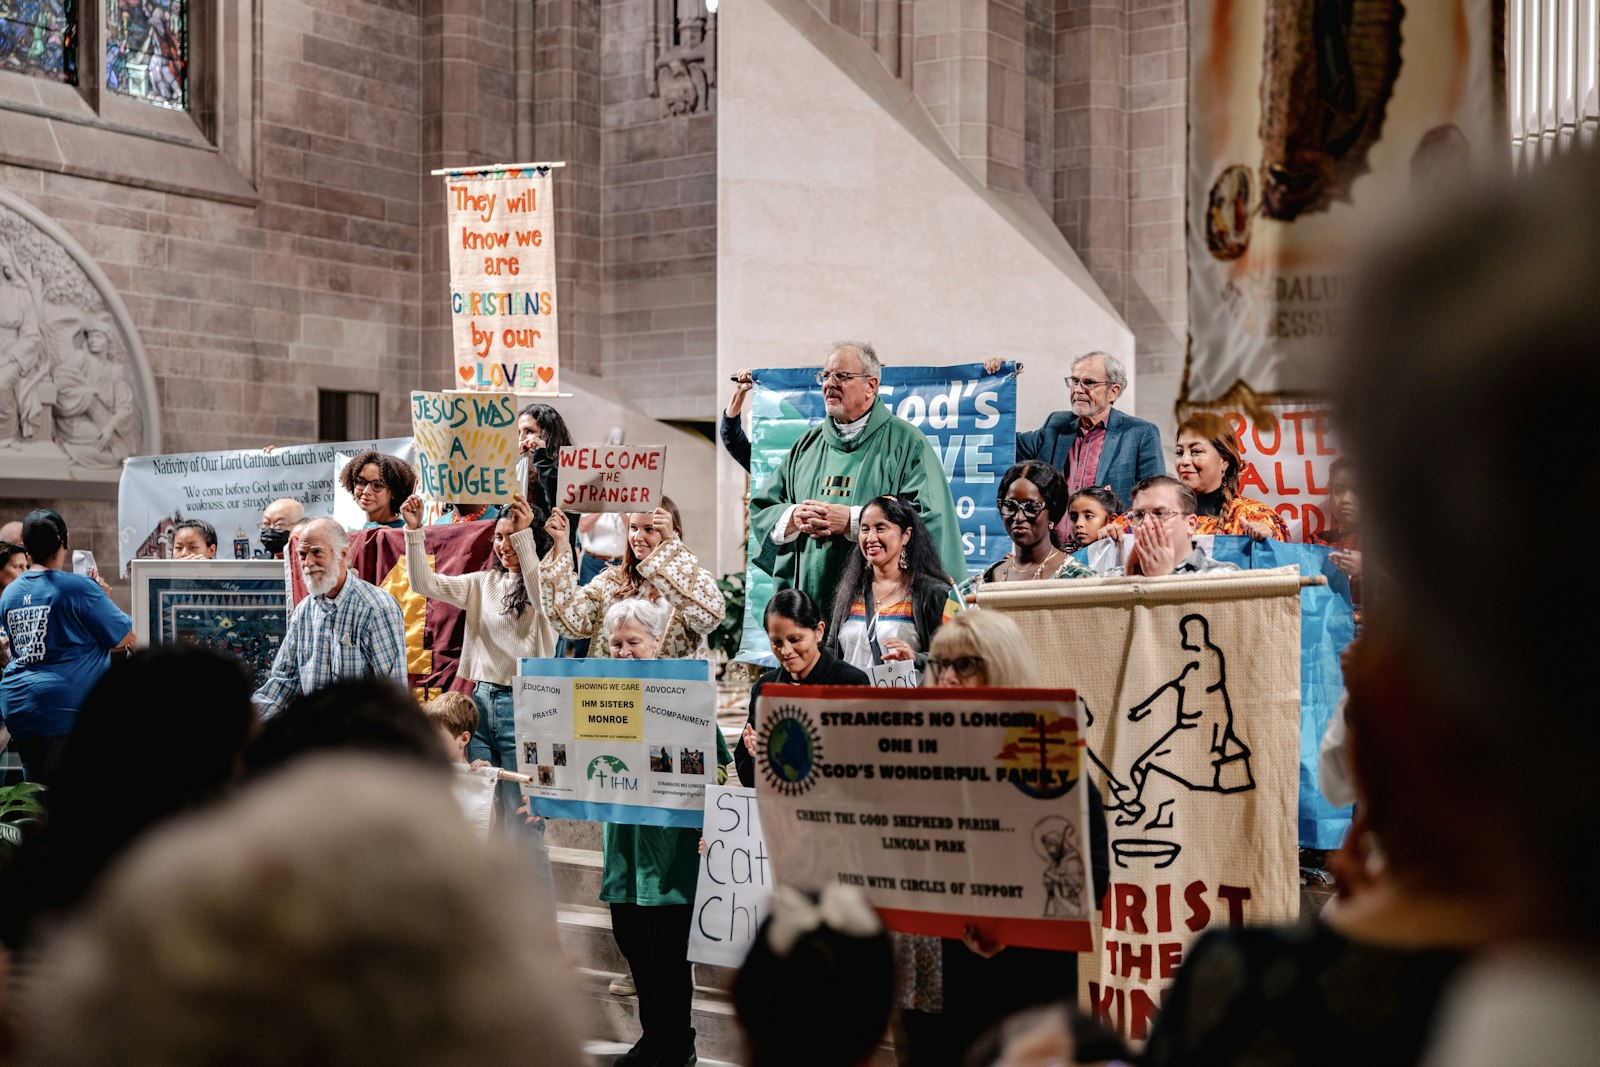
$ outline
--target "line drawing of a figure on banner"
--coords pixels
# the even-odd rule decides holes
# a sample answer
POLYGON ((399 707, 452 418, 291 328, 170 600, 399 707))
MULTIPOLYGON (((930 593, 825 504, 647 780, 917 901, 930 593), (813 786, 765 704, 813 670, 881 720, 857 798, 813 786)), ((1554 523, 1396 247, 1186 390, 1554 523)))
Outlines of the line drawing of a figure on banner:
POLYGON ((1034 851, 1048 864, 1043 873, 1046 901, 1043 915, 1047 918, 1084 918, 1088 912, 1085 906, 1085 867, 1074 828, 1068 820, 1059 816, 1051 816, 1040 820, 1033 830, 1034 851))
MULTIPOLYGON (((1147 733, 1160 731, 1149 744, 1128 746, 1139 753, 1121 774, 1094 757, 1107 778, 1106 810, 1116 813, 1115 822, 1119 827, 1137 824, 1151 811, 1151 798, 1145 795, 1153 770, 1193 791, 1236 793, 1256 788, 1250 761, 1251 750, 1235 732, 1233 712, 1227 689, 1224 652, 1211 641, 1208 619, 1199 614, 1188 614, 1179 622, 1180 648, 1192 654, 1175 677, 1161 685, 1126 713, 1127 722, 1145 724, 1147 733)), ((1171 829, 1174 798, 1156 798, 1154 813, 1143 829, 1171 829)))

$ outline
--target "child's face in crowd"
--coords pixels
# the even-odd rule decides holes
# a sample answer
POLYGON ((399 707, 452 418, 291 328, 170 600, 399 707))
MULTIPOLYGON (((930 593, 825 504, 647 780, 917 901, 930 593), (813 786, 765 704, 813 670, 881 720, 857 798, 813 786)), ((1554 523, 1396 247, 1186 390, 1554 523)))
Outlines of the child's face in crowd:
POLYGON ((1080 545, 1088 544, 1096 538, 1101 530, 1112 517, 1104 506, 1090 497, 1078 497, 1069 504, 1068 516, 1075 542, 1080 545))
POLYGON ((208 545, 200 531, 192 528, 186 528, 176 532, 174 539, 174 558, 181 560, 200 560, 214 558, 216 550, 215 546, 208 545))
POLYGON ((1359 523, 1359 501, 1354 482, 1354 475, 1346 470, 1342 470, 1332 479, 1329 489, 1329 501, 1332 520, 1340 530, 1349 532, 1357 530, 1359 523))

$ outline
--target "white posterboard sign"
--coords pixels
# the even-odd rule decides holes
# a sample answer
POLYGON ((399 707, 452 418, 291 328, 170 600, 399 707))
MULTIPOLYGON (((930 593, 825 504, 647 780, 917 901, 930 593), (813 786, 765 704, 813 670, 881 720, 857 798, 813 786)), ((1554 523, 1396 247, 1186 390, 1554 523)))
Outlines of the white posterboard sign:
POLYGON ((767 912, 774 886, 754 788, 707 785, 703 837, 704 841, 690 933, 688 958, 694 962, 730 967, 741 966, 767 912))

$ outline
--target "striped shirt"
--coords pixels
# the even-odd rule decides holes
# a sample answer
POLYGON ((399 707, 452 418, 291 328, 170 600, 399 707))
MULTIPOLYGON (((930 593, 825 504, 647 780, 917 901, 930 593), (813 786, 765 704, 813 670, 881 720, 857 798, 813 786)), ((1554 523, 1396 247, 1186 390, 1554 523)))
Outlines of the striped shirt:
POLYGON ((263 718, 277 714, 299 694, 311 693, 335 681, 372 676, 388 676, 403 686, 408 685, 404 621, 400 606, 391 594, 347 572, 342 586, 335 597, 307 596, 295 609, 267 681, 253 696, 263 718))

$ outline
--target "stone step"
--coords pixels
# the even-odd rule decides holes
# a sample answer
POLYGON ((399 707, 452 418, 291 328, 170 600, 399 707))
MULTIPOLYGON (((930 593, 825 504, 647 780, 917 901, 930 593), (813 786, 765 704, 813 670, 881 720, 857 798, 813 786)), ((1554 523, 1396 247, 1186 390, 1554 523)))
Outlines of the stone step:
POLYGON ((558 907, 567 905, 598 906, 602 879, 603 858, 600 852, 589 849, 547 846, 552 870, 556 903, 558 907))
MULTIPOLYGON (((732 1005, 723 993, 696 988, 691 1013, 691 1024, 696 1031, 696 1049, 701 1061, 721 1062, 736 1064, 743 1062, 743 1040, 732 1005)), ((579 967, 577 972, 592 1005, 590 1038, 619 1044, 622 1052, 639 1038, 641 1032, 638 1020, 638 998, 634 996, 621 997, 610 993, 607 986, 616 973, 579 967)))
POLYGON ((597 852, 602 849, 602 824, 597 822, 567 819, 552 819, 548 821, 545 838, 547 846, 593 850, 597 852))

